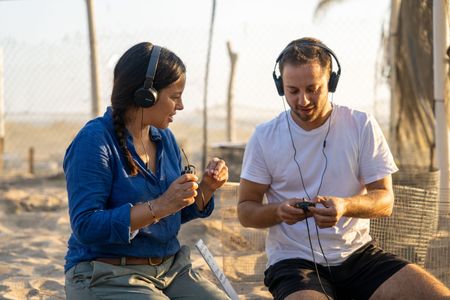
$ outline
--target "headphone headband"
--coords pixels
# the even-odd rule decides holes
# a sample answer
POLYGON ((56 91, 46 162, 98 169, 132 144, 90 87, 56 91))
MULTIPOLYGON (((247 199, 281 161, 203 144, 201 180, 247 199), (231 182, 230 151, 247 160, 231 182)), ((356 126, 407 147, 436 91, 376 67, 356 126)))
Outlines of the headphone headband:
POLYGON ((153 83, 156 72, 160 54, 161 50, 161 46, 154 45, 151 54, 146 74, 146 79, 144 83, 144 88, 146 89, 153 88, 153 83))
POLYGON ((292 42, 287 46, 285 48, 279 55, 276 60, 276 61, 272 75, 279 95, 284 96, 283 84, 281 74, 278 77, 276 74, 276 67, 279 63, 286 52, 292 47, 299 48, 299 46, 315 46, 320 48, 326 51, 330 56, 334 58, 337 64, 338 68, 337 72, 331 72, 328 84, 328 90, 333 93, 335 92, 339 79, 341 72, 341 67, 338 59, 334 52, 324 44, 310 41, 300 41, 296 42, 292 42))
POLYGON ((134 95, 134 100, 135 104, 139 107, 145 107, 143 108, 149 107, 155 104, 157 100, 158 92, 153 88, 153 84, 155 76, 162 47, 155 45, 153 45, 151 52, 149 61, 146 73, 146 76, 143 87, 139 88, 134 95))
POLYGON ((324 50, 334 58, 336 62, 338 67, 337 74, 340 75, 341 73, 341 67, 338 59, 334 52, 329 48, 325 45, 321 43, 316 43, 308 41, 304 41, 304 42, 293 43, 292 45, 289 45, 281 52, 276 61, 276 63, 280 63, 279 62, 287 50, 291 48, 291 47, 295 47, 297 48, 300 46, 315 46, 320 48, 324 50))

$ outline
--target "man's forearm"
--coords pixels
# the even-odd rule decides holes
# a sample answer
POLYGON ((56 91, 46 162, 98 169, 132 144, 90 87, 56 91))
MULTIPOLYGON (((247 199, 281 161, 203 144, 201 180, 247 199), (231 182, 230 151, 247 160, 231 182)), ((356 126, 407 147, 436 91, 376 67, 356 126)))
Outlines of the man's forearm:
POLYGON ((238 205, 238 217, 240 222, 244 227, 261 228, 265 228, 273 226, 279 224, 281 221, 276 213, 278 204, 265 204, 259 203, 252 201, 241 201, 238 205))
POLYGON ((390 216, 392 212, 394 202, 394 198, 393 193, 388 190, 384 189, 376 189, 370 191, 364 195, 358 195, 345 199, 346 203, 346 211, 344 215, 347 217, 366 218, 374 218, 390 216))

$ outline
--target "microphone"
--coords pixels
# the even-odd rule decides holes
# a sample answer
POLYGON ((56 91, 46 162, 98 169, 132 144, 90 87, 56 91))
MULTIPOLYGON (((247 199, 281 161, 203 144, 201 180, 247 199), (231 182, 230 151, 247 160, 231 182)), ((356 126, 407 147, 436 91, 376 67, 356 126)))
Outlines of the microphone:
POLYGON ((182 175, 187 174, 195 174, 195 166, 190 164, 186 154, 185 153, 182 147, 181 150, 184 156, 187 163, 187 164, 188 165, 184 166, 184 171, 183 169, 181 173, 182 175))

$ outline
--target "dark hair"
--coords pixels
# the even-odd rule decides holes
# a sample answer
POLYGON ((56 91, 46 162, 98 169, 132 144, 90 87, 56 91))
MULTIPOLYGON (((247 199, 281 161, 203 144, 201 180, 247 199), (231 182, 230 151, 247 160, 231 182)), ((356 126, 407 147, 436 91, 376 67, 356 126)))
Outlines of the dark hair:
POLYGON ((328 71, 328 75, 330 75, 332 71, 332 59, 330 54, 324 49, 318 46, 313 45, 316 44, 324 45, 321 41, 317 39, 309 37, 305 37, 293 41, 287 45, 283 52, 282 58, 279 62, 279 70, 281 75, 286 63, 297 64, 301 65, 313 62, 318 61, 322 68, 328 71))
MULTIPOLYGON (((126 158, 127 163, 131 177, 137 175, 139 170, 127 147, 125 133, 125 114, 130 108, 137 107, 134 101, 134 95, 135 91, 142 87, 146 78, 146 73, 153 46, 150 42, 144 42, 136 45, 127 50, 121 57, 114 68, 114 76, 111 100, 114 127, 119 143, 121 150, 126 158)), ((152 87, 158 91, 165 88, 176 81, 185 74, 186 68, 181 59, 176 54, 165 48, 162 47, 152 87)))

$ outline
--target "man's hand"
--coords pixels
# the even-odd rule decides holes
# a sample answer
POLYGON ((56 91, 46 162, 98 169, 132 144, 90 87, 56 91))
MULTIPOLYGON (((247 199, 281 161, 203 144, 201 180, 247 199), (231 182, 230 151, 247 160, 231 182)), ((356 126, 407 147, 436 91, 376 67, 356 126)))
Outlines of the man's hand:
POLYGON ((343 198, 335 197, 327 197, 319 196, 314 199, 314 202, 322 204, 323 206, 310 207, 309 210, 313 215, 316 223, 320 228, 326 228, 335 226, 343 215, 345 214, 347 201, 343 198))
POLYGON ((292 198, 287 200, 286 200, 278 205, 276 212, 278 219, 282 222, 284 222, 290 225, 294 224, 307 218, 308 217, 312 216, 312 212, 307 212, 305 213, 302 209, 292 206, 296 203, 304 200, 296 198, 292 198))

